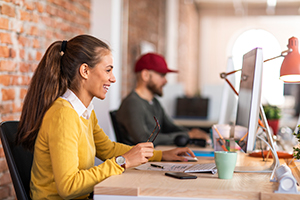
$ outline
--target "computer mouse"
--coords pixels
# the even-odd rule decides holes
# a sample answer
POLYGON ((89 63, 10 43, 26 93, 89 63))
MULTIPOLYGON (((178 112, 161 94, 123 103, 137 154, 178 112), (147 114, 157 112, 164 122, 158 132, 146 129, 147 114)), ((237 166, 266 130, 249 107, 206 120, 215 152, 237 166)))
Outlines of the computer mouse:
POLYGON ((185 156, 181 156, 187 159, 189 163, 190 162, 194 162, 198 161, 197 157, 185 156))

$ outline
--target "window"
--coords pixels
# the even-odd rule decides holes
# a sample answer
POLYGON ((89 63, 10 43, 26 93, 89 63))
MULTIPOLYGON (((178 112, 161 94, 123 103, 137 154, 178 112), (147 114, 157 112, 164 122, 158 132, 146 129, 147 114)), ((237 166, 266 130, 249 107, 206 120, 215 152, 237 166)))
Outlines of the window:
MULTIPOLYGON (((242 66, 242 59, 244 54, 256 47, 261 47, 263 51, 263 59, 265 60, 280 55, 282 50, 281 49, 279 43, 275 37, 270 33, 264 30, 260 29, 250 29, 241 34, 236 40, 233 46, 232 52, 232 56, 235 69, 240 69, 242 66)), ((284 58, 276 58, 276 59, 263 63, 263 69, 262 92, 262 104, 281 105, 284 103, 283 90, 283 82, 279 79, 280 73, 280 69, 283 59, 284 58)), ((239 85, 240 80, 237 80, 237 85, 239 85)))

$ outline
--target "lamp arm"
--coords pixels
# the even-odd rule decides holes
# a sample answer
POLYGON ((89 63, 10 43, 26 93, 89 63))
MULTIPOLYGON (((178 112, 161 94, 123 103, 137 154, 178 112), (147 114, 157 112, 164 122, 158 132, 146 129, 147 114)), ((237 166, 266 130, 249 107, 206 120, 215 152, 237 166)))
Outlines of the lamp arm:
POLYGON ((287 49, 289 50, 282 51, 281 54, 281 55, 268 59, 267 59, 262 62, 267 62, 280 57, 285 57, 284 53, 287 53, 291 50, 287 49))
POLYGON ((221 79, 225 79, 225 80, 229 85, 236 95, 238 96, 238 92, 236 91, 234 87, 226 77, 229 75, 233 74, 239 71, 241 71, 241 69, 237 69, 239 70, 235 70, 230 72, 224 73, 226 72, 220 73, 220 77, 221 79))
POLYGON ((235 70, 230 72, 224 73, 226 72, 220 73, 220 77, 223 79, 225 79, 227 76, 235 73, 242 70, 243 69, 237 69, 239 70, 235 70))
POLYGON ((226 77, 225 80, 229 85, 234 92, 237 96, 239 95, 235 88, 234 87, 226 77))
MULTIPOLYGON (((234 87, 226 77, 229 75, 230 75, 242 70, 243 69, 239 69, 237 70, 232 71, 230 72, 226 72, 228 73, 224 72, 220 73, 220 77, 221 79, 225 79, 225 80, 229 85, 238 97, 238 92, 236 91, 234 87)), ((267 62, 280 57, 285 57, 284 53, 287 53, 293 50, 291 49, 287 49, 289 50, 282 51, 280 55, 269 59, 264 60, 263 62, 267 62)))
MULTIPOLYGON (((236 70, 230 72, 226 72, 228 73, 224 72, 220 73, 220 78, 222 79, 226 79, 227 76, 235 73, 242 70, 243 69, 240 69, 236 70)), ((286 53, 293 51, 291 50, 293 49, 287 49, 289 50, 282 51, 280 55, 269 59, 264 60, 263 62, 267 62, 280 57, 284 57, 287 56, 283 54, 286 53)))
MULTIPOLYGON (((229 85, 234 92, 237 96, 239 95, 235 88, 234 87, 227 78, 227 76, 235 73, 242 70, 243 69, 240 69, 236 70, 230 72, 226 72, 228 73, 224 72, 220 73, 220 77, 221 79, 225 79, 225 80, 229 85)), ((282 51, 280 55, 269 59, 263 61, 263 62, 267 62, 280 57, 285 57, 284 53, 287 53, 293 50, 291 49, 287 49, 289 50, 282 51)))

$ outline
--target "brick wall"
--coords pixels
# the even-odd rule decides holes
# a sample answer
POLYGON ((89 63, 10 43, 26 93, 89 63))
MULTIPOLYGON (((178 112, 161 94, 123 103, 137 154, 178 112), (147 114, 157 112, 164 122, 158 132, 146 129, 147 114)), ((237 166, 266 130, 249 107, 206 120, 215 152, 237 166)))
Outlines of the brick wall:
MULTIPOLYGON (((167 2, 164 0, 123 0, 123 40, 122 83, 122 99, 135 87, 135 76, 133 72, 134 65, 137 58, 140 54, 140 45, 142 41, 150 42, 156 46, 156 51, 162 55, 166 55, 166 10, 167 2)), ((199 92, 198 66, 199 48, 199 19, 197 6, 193 1, 179 0, 178 21, 178 61, 177 59, 179 72, 178 75, 178 82, 182 83, 185 87, 185 94, 189 96, 193 96, 199 92)))
MULTIPOLYGON (((46 49, 51 43, 57 40, 69 39, 74 36, 79 34, 88 33, 90 25, 90 10, 91 5, 90 0, 0 0, 0 121, 13 120, 18 120, 21 112, 23 98, 26 94, 31 77, 38 63, 46 49)), ((14 199, 14 193, 4 155, 1 142, 0 144, 0 199, 14 199)))
POLYGON ((199 64, 199 15, 198 10, 196 5, 193 1, 179 0, 179 16, 178 39, 178 68, 179 72, 178 77, 178 81, 185 86, 185 95, 189 96, 200 95, 199 86, 199 70, 198 72, 199 64))
POLYGON ((151 43, 156 46, 156 51, 161 54, 165 54, 165 15, 166 0, 123 0, 125 14, 124 19, 129 19, 124 21, 123 27, 128 27, 128 37, 122 39, 127 42, 124 48, 123 46, 123 52, 125 49, 126 55, 126 59, 123 63, 122 68, 122 97, 126 96, 135 86, 135 76, 133 72, 135 62, 137 58, 140 54, 140 45, 142 41, 146 41, 151 43))

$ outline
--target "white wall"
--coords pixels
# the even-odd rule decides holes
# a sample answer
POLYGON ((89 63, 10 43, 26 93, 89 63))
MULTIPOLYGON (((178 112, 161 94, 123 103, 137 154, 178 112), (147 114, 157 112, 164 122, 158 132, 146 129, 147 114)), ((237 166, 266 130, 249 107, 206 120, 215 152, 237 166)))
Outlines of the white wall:
POLYGON ((105 100, 95 99, 93 101, 95 108, 95 110, 100 126, 110 138, 111 140, 115 140, 115 137, 112 125, 110 120, 109 111, 116 109, 119 107, 121 97, 120 93, 121 87, 121 74, 120 70, 121 60, 121 43, 120 39, 121 23, 121 18, 122 0, 113 0, 109 1, 105 0, 91 0, 91 25, 90 32, 91 34, 109 44, 111 48, 114 59, 114 65, 113 72, 116 78, 116 83, 112 84, 108 92, 105 100))
MULTIPOLYGON (((201 16, 200 25, 200 44, 201 53, 199 57, 200 63, 200 84, 201 89, 205 85, 222 84, 223 80, 219 79, 219 73, 225 71, 227 59, 231 54, 232 49, 234 42, 240 34, 249 29, 256 28, 265 30, 273 34, 279 42, 282 49, 280 50, 287 50, 288 39, 293 36, 300 38, 300 16, 259 16, 237 17, 215 16, 201 16)), ((280 55, 281 51, 277 53, 280 55)))
MULTIPOLYGON (((200 19, 199 44, 200 48, 199 63, 199 87, 203 96, 211 98, 210 105, 209 119, 218 120, 222 90, 225 81, 219 78, 219 74, 226 70, 228 56, 232 56, 231 52, 234 42, 238 36, 245 31, 253 28, 257 28, 266 30, 274 35, 280 43, 282 51, 287 49, 288 39, 293 36, 300 38, 300 16, 232 16, 212 15, 202 10, 200 14, 200 19)), ((95 109, 100 125, 111 139, 115 140, 113 129, 110 122, 109 111, 119 107, 121 99, 121 79, 121 47, 120 34, 121 28, 122 0, 92 0, 91 29, 91 34, 107 42, 112 47, 114 58, 114 73, 117 79, 116 83, 112 85, 104 101, 94 99, 95 109)), ((178 0, 168 0, 167 5, 167 32, 172 34, 167 37, 166 58, 171 68, 177 68, 177 63, 175 62, 177 55, 174 47, 177 36, 174 31, 178 21, 178 0)), ((176 80, 176 75, 171 74, 168 78, 170 86, 177 85, 176 80)), ((175 111, 171 109, 175 106, 166 106, 166 112, 172 115, 175 111)), ((168 100, 162 99, 162 103, 166 105, 171 105, 168 100)))
MULTIPOLYGON (((110 88, 105 100, 94 99, 95 110, 99 123, 100 127, 104 129, 105 133, 109 136, 111 140, 115 140, 115 137, 109 114, 110 110, 118 109, 121 102, 121 65, 122 55, 120 34, 122 25, 121 23, 122 17, 122 0, 113 0, 109 1, 105 0, 92 0, 91 25, 90 33, 100 39, 108 43, 112 49, 112 51, 114 58, 114 68, 113 70, 117 80, 110 88)), ((173 69, 177 69, 177 65, 176 61, 177 55, 177 36, 176 32, 178 24, 178 0, 168 0, 167 5, 167 24, 166 31, 168 35, 167 38, 167 43, 166 50, 167 54, 166 59, 169 66, 173 69)), ((164 89, 165 95, 160 99, 167 113, 171 116, 173 116, 175 111, 175 97, 183 95, 184 91, 183 86, 176 82, 178 74, 167 74, 168 84, 164 89)))
MULTIPOLYGON (((165 45, 166 50, 166 54, 165 58, 169 68, 176 70, 178 69, 177 61, 178 59, 178 54, 177 56, 178 50, 178 35, 179 7, 179 0, 167 0, 166 11, 166 47, 165 45)), ((167 76, 168 84, 176 84, 178 77, 177 73, 169 73, 167 76)))
MULTIPOLYGON (((179 10, 179 0, 167 0, 166 13, 166 54, 165 58, 169 68, 174 70, 178 70, 178 62, 177 64, 178 57, 178 32, 179 10)), ((184 95, 184 86, 178 82, 178 73, 168 73, 166 76, 168 83, 163 89, 163 96, 158 98, 164 109, 167 114, 172 117, 175 115, 176 103, 176 97, 184 95)))
MULTIPOLYGON (((211 15, 205 11, 201 13, 200 24, 200 44, 199 42, 200 49, 199 64, 200 62, 199 78, 200 76, 199 88, 201 88, 201 94, 211 98, 211 105, 210 119, 214 119, 217 117, 221 99, 220 90, 226 82, 219 77, 220 72, 225 72, 228 57, 232 56, 232 48, 235 41, 238 37, 241 34, 245 31, 251 29, 263 29, 274 35, 280 44, 281 50, 277 55, 272 55, 274 56, 280 55, 281 51, 287 50, 288 39, 293 36, 300 38, 300 16, 231 16, 211 15)), ((267 57, 263 58, 267 60, 267 57)))

